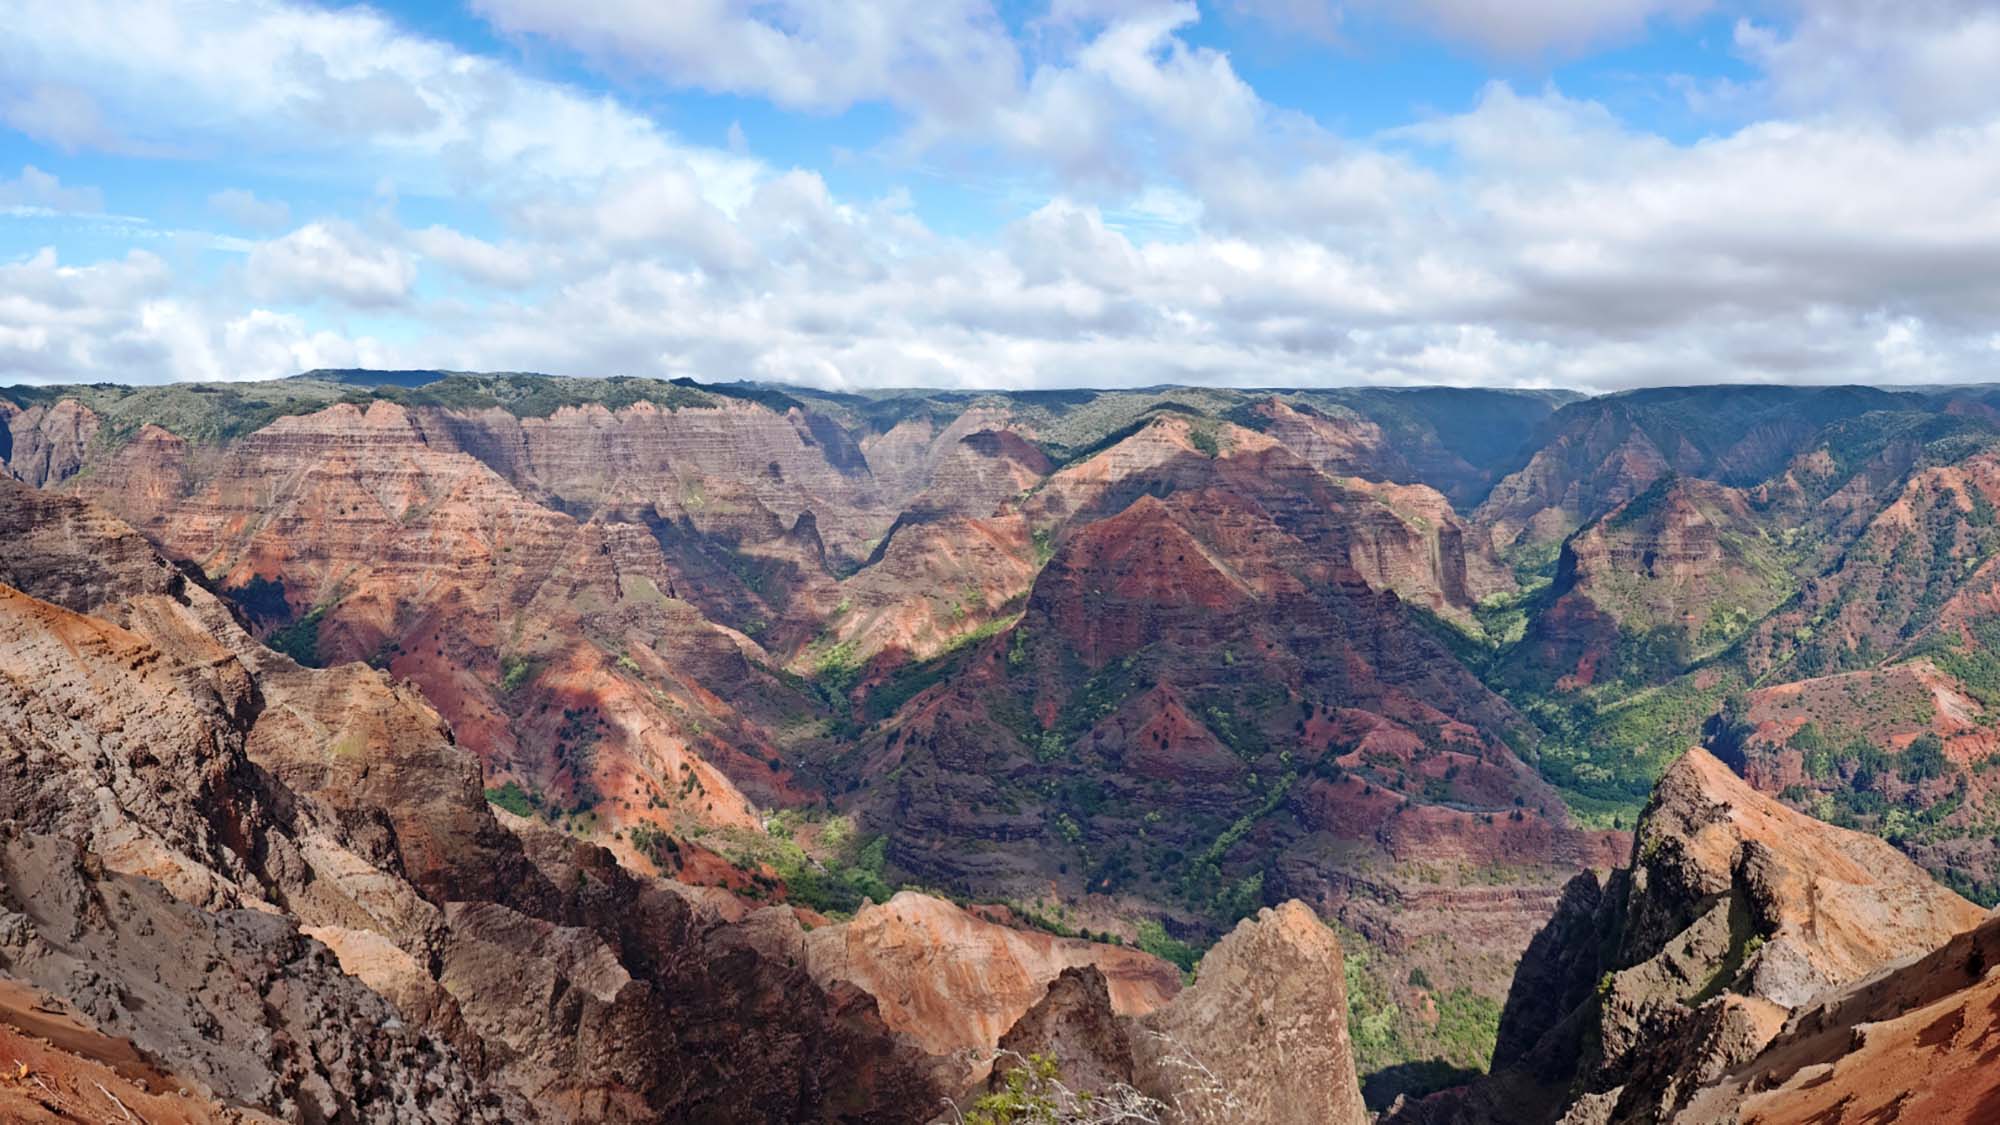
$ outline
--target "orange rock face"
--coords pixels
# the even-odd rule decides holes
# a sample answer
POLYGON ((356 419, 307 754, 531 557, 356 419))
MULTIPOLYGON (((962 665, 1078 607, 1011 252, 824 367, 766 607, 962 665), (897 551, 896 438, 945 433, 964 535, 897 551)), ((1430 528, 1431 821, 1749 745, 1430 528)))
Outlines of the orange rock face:
POLYGON ((1106 977, 1113 1009, 1120 1015, 1140 1016, 1159 1008, 1181 990, 1180 973, 1171 965, 1139 950, 1068 939, 980 920, 951 904, 926 895, 903 891, 886 903, 863 908, 851 921, 812 929, 803 939, 807 966, 817 980, 851 982, 876 997, 886 1022, 937 1055, 992 1048, 1064 969, 1092 964, 1106 977))
MULTIPOLYGON (((1889 1008, 1912 1011, 1967 983, 1965 963, 1981 964, 1964 933, 1985 922, 1987 912, 1938 885, 1884 841, 1814 821, 1755 791, 1714 756, 1694 748, 1664 775, 1637 832, 1633 867, 1606 880, 1580 876, 1522 963, 1502 1021, 1493 1076, 1480 1084, 1401 1108, 1390 1120, 1404 1123, 1653 1120, 1695 1122, 1759 1119, 1750 1107, 1789 1122, 1796 1107, 1824 1104, 1809 1094, 1828 1072, 1800 1070, 1804 1059, 1846 1057, 1867 1042, 1854 1026, 1889 1008), (1958 972, 1910 970, 1932 993, 1912 999, 1914 985, 1873 974, 1941 948, 1919 965, 1951 960, 1958 972), (1767 1096, 1760 1091, 1790 1081, 1786 1094, 1767 1096)), ((1847 1073, 1862 1074, 1858 1053, 1847 1073)))
POLYGON ((1055 1051, 1081 1090, 1103 1092, 1115 1084, 1130 1087, 1168 1107, 1169 1121, 1233 1121, 1246 1125, 1288 1125, 1307 1121, 1338 1125, 1360 1125, 1373 1119, 1361 1100, 1347 1020, 1343 954, 1337 937, 1303 903, 1292 901, 1243 921, 1202 958, 1196 984, 1150 1014, 1135 1018, 1115 1012, 1101 973, 1069 969, 1001 1041, 1016 1056, 1055 1051))
POLYGON ((823 990, 801 968, 760 956, 676 887, 633 877, 604 852, 524 821, 521 836, 497 823, 481 795, 479 767, 420 696, 359 664, 309 670, 256 645, 221 603, 98 508, 0 481, 0 525, 13 531, 0 570, 0 749, 11 764, 0 792, 0 873, 12 910, 0 942, 7 973, 63 1000, 86 1028, 129 1037, 195 1090, 189 1108, 226 1101, 285 1119, 407 1121, 409 1106, 450 1121, 818 1120, 826 1105, 874 1105, 873 1119, 916 1122, 946 1092, 944 1070, 881 1023, 872 997, 823 990))
POLYGON ((1973 1125, 2000 1117, 2000 1075, 1994 1066, 1994 1044, 2000 1040, 2000 979, 1989 969, 2000 952, 2000 924, 1989 921, 1926 958, 1796 1013, 1767 1051, 1691 1104, 1687 1118, 1733 1112, 1746 1125, 1804 1125, 1836 1119, 1919 1121, 1950 1125, 1973 1125))
POLYGON ((4 430, 9 449, 0 459, 0 472, 37 487, 58 483, 80 471, 102 421, 91 409, 71 399, 61 399, 49 405, 37 405, 22 409, 11 403, 0 402, 0 430, 4 430))

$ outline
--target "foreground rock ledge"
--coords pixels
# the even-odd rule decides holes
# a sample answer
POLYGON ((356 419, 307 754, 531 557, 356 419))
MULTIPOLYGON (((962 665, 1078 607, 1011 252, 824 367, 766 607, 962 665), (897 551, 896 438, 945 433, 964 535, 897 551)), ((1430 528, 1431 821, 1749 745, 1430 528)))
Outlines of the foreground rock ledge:
MULTIPOLYGON (((1981 925, 1987 912, 1946 889, 1884 841, 1806 817, 1755 791, 1710 752, 1694 748, 1664 774, 1637 830, 1632 864, 1627 870, 1579 875, 1521 965, 1502 1018, 1491 1078, 1390 1111, 1395 1125, 1605 1125, 1616 1122, 1791 1121, 1780 1096, 1745 1106, 1746 1094, 1794 1079, 1804 1060, 1820 1064, 1861 1049, 1867 1037, 1849 1034, 1863 1022, 1890 1019, 1908 1008, 1881 1000, 1843 1005, 1840 997, 1868 995, 1870 975, 1889 972, 1981 925), (1801 1061, 1776 1066, 1774 1055, 1801 1061)), ((1932 973, 1968 983, 1981 979, 1980 958, 1967 951, 1962 969, 1932 973)), ((1853 1115, 1844 1120, 1896 1120, 1853 1115)))
POLYGON ((1357 1125, 1371 1120, 1360 1095, 1346 1020, 1344 960, 1337 936, 1303 903, 1293 900, 1242 922, 1205 955, 1198 968, 1197 982, 1156 1012, 1137 1018, 1115 1016, 1106 980, 1095 967, 1069 968, 1000 1042, 1003 1052, 1054 1054, 1070 1081, 1082 1089, 1126 1083, 1172 1107, 1168 1120, 1179 1125, 1295 1125, 1300 1122, 1357 1125))

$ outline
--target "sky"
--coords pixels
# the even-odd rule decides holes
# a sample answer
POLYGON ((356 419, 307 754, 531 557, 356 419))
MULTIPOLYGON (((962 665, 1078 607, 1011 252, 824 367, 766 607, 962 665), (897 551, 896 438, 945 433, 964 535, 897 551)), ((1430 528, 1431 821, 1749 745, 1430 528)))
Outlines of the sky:
POLYGON ((406 367, 781 381, 833 388, 1429 384, 1615 389, 1700 382, 1925 383, 2000 378, 2000 0, 479 0, 353 4, 299 0, 0 0, 0 383, 264 379, 318 367, 406 367))

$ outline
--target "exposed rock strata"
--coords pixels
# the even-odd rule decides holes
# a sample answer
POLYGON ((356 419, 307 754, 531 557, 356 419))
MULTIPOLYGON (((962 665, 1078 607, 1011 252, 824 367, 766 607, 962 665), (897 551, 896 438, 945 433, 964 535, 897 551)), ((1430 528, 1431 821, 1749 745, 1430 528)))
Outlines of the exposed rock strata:
POLYGON ((1882 966, 1926 953, 1982 921, 1986 912, 1934 883, 1888 843, 1813 821, 1754 791, 1710 753, 1691 749, 1662 779, 1637 832, 1634 865, 1609 877, 1578 876, 1549 926, 1528 950, 1503 1016, 1493 1077, 1464 1091, 1441 1094, 1391 1115, 1398 1122, 1597 1122, 1720 1119, 1690 1108, 1705 1088, 1750 1065, 1815 998, 1839 994, 1882 966))
POLYGON ((1139 1018, 1112 1016, 1109 991, 1102 976, 1086 970, 1067 972, 1000 1042, 1003 1048, 1021 1055, 1051 1053, 1083 1090, 1121 1082, 1171 1106, 1170 1120, 1179 1123, 1233 1122, 1242 1125, 1295 1125, 1300 1122, 1358 1125, 1371 1119, 1361 1100, 1347 1027, 1343 960, 1338 938, 1301 903, 1292 901, 1242 922, 1203 957, 1195 984, 1159 1010, 1139 1018))

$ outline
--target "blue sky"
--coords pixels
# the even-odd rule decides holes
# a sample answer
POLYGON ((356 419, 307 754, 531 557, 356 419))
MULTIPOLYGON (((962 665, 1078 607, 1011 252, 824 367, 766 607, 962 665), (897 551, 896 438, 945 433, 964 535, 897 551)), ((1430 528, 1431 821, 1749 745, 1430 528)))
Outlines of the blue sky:
POLYGON ((0 0, 11 31, 0 45, 0 382, 266 378, 320 365, 438 366, 785 380, 833 386, 1430 383, 1581 387, 1738 380, 1929 382, 1993 378, 2000 325, 2000 6, 1986 0, 1513 0, 848 0, 491 0, 363 5, 281 0, 0 0))

